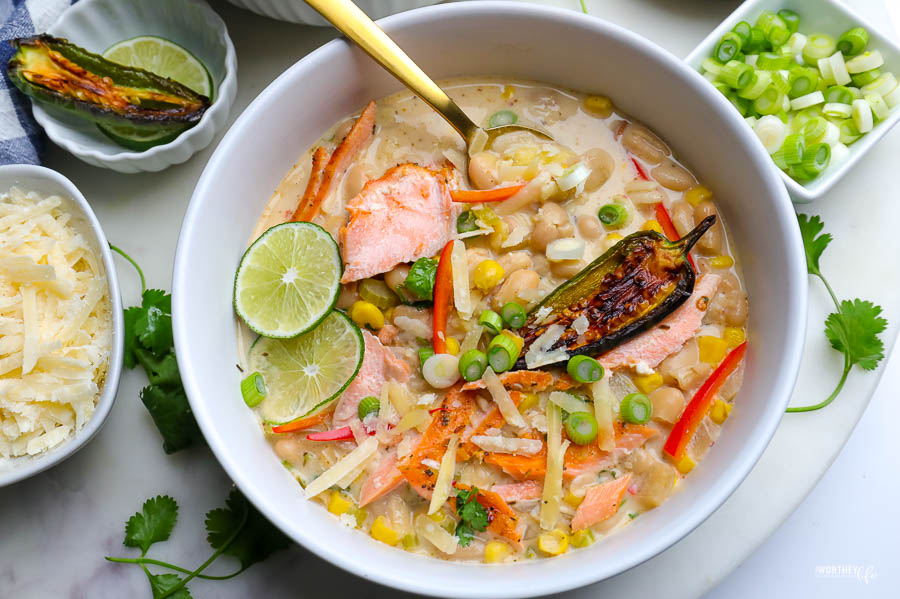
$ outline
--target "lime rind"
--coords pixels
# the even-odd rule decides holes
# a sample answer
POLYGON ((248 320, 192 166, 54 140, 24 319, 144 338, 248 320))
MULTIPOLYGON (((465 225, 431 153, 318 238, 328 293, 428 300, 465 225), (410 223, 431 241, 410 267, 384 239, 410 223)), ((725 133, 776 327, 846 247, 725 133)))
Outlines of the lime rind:
POLYGON ((289 339, 259 337, 250 348, 248 362, 250 369, 261 373, 265 380, 268 393, 257 408, 265 424, 280 425, 321 412, 339 397, 356 377, 363 362, 365 345, 361 330, 346 314, 338 309, 328 314, 322 324, 306 334, 289 339), (357 351, 351 351, 354 343, 357 351))
MULTIPOLYGON (((214 80, 205 64, 185 47, 168 39, 157 36, 144 35, 130 38, 117 42, 106 49, 103 53, 104 58, 130 66, 150 71, 160 76, 172 79, 187 86, 197 93, 207 96, 212 102, 215 88, 214 80), (135 46, 143 41, 159 47, 169 47, 175 49, 186 57, 189 64, 194 66, 193 72, 202 72, 205 76, 205 88, 196 90, 196 86, 190 83, 197 83, 187 78, 172 75, 181 75, 185 73, 162 72, 153 68, 159 65, 154 64, 148 64, 144 61, 132 61, 122 62, 116 59, 122 57, 116 56, 116 52, 124 47, 130 48, 130 56, 140 56, 138 52, 134 51, 135 46)), ((156 59, 161 53, 157 51, 154 55, 156 59)))
POLYGON ((340 293, 340 279, 343 272, 343 265, 337 244, 331 235, 320 226, 306 222, 287 222, 272 227, 262 234, 246 251, 237 269, 234 286, 234 310, 253 332, 269 338, 291 338, 304 334, 319 325, 333 309, 340 293), (305 313, 305 317, 287 327, 283 320, 305 313), (279 263, 283 268, 280 272, 261 265, 260 262, 279 263), (310 266, 331 264, 330 268, 314 271, 310 266), (283 239, 288 231, 295 232, 290 240, 283 239), (304 237, 307 242, 304 247, 298 247, 304 237), (277 310, 267 309, 275 305, 279 306, 277 310))

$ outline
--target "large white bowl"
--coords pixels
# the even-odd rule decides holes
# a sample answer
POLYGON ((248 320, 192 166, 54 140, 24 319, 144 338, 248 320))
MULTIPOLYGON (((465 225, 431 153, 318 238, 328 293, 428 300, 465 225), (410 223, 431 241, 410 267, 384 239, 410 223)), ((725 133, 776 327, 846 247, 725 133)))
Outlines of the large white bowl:
POLYGON ((24 456, 0 462, 0 488, 32 476, 53 466, 68 458, 89 442, 103 425, 114 403, 121 373, 123 357, 123 321, 121 301, 116 271, 109 245, 97 219, 85 198, 70 180, 55 171, 41 166, 25 165, 0 165, 0 194, 5 194, 13 187, 18 187, 24 191, 35 191, 45 196, 58 195, 64 199, 63 209, 72 215, 71 222, 92 246, 95 253, 100 256, 107 283, 111 309, 112 335, 108 372, 93 414, 81 430, 52 449, 35 456, 24 456))
MULTIPOLYGON (((227 0, 235 5, 278 20, 321 26, 327 26, 328 22, 314 9, 301 0, 227 0)), ((403 11, 435 4, 441 0, 356 0, 355 3, 373 19, 377 19, 403 11)))
POLYGON ((751 299, 750 344, 744 383, 735 409, 715 447, 666 503, 594 546, 556 558, 500 566, 454 563, 409 555, 340 525, 321 506, 308 501, 273 452, 240 397, 232 297, 233 276, 257 218, 276 185, 299 156, 332 123, 363 106, 366 101, 397 91, 399 83, 343 40, 332 41, 291 67, 260 94, 226 134, 201 176, 185 218, 176 254, 173 305, 175 341, 181 374, 194 412, 211 449, 241 490, 275 524, 314 553, 364 578, 409 591, 439 596, 522 597, 562 591, 606 578, 644 561, 672 545, 708 517, 744 479, 772 437, 790 397, 798 369, 806 322, 807 279, 802 244, 789 198, 768 157, 730 106, 701 76, 649 41, 609 23, 574 12, 518 3, 472 2, 426 8, 383 19, 382 26, 427 72, 438 78, 466 75, 503 75, 610 95, 617 104, 661 134, 688 165, 716 192, 722 213, 733 231, 751 299))

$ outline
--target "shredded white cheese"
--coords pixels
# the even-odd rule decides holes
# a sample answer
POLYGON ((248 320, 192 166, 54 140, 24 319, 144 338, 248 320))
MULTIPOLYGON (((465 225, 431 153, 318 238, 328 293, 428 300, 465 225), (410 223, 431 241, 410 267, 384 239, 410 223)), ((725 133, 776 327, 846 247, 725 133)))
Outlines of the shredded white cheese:
POLYGON ((305 492, 306 498, 312 498, 343 480, 349 474, 355 471, 360 465, 365 463, 378 449, 378 440, 374 437, 370 437, 310 483, 306 487, 305 492))
POLYGON ((570 414, 578 412, 591 412, 590 406, 585 402, 577 398, 572 394, 565 392, 553 391, 549 396, 549 400, 570 414))
POLYGON ((474 435, 470 439, 475 445, 484 450, 489 452, 519 455, 534 455, 540 452, 543 444, 540 440, 534 439, 506 438, 508 437, 484 435, 474 435))
POLYGON ((428 512, 429 515, 433 514, 438 511, 449 498, 453 482, 453 476, 455 472, 456 457, 459 440, 459 436, 455 434, 450 437, 447 449, 442 458, 431 500, 428 512))
POLYGON ((496 374, 491 367, 488 367, 483 374, 483 378, 486 387, 497 405, 500 412, 506 422, 511 425, 518 428, 524 428, 527 426, 525 421, 509 394, 496 374))
POLYGON ((454 241, 450 256, 454 299, 454 306, 462 319, 466 320, 472 316, 473 308, 470 295, 470 290, 467 260, 467 253, 465 243, 461 241, 454 241))
POLYGON ((414 524, 416 532, 419 536, 427 540, 439 550, 446 554, 454 554, 458 546, 458 538, 441 527, 434 521, 423 513, 416 517, 414 524))
POLYGON ((615 401, 610 385, 610 376, 607 372, 605 377, 591 385, 595 415, 598 425, 597 443, 600 449, 611 452, 615 449, 615 435, 613 409, 615 401))
POLYGON ((529 369, 533 369, 544 365, 554 363, 566 359, 567 355, 564 349, 560 348, 550 351, 550 349, 561 337, 565 330, 564 326, 557 324, 553 324, 548 327, 545 332, 538 337, 531 345, 525 355, 526 364, 529 369))
POLYGON ((58 196, 45 197, 13 188, 0 197, 0 378, 0 460, 41 453, 58 445, 81 430, 92 415, 108 370, 112 332, 109 293, 102 264, 88 240, 72 224, 72 215, 64 209, 64 200, 58 196))
POLYGON ((561 442, 562 424, 561 411, 559 407, 551 402, 548 402, 546 410, 548 431, 547 436, 547 451, 546 472, 542 496, 540 515, 540 527, 545 530, 551 530, 555 527, 559 517, 562 492, 562 484, 564 456, 569 444, 568 440, 561 442))
POLYGON ((585 315, 581 315, 575 319, 572 324, 573 328, 578 335, 583 335, 589 328, 589 322, 585 315))

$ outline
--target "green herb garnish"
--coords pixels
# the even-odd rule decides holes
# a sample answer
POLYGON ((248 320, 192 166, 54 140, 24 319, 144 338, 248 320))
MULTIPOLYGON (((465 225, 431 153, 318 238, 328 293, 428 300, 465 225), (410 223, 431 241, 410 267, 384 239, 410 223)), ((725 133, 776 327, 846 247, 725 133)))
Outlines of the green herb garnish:
POLYGON ((471 542, 474 532, 480 532, 486 530, 488 523, 488 514, 484 507, 476 500, 478 493, 477 486, 469 490, 458 490, 455 503, 457 514, 460 520, 456 527, 455 533, 458 538, 460 547, 467 547, 471 542))
POLYGON ((429 301, 433 300, 433 293, 435 282, 436 272, 438 261, 431 258, 419 258, 410 269, 404 284, 405 288, 419 300, 425 301, 429 301))
POLYGON ((158 496, 145 501, 140 512, 133 515, 126 523, 123 545, 141 549, 139 558, 106 557, 107 561, 139 565, 147 575, 154 599, 190 599, 191 595, 186 585, 193 578, 212 580, 225 580, 238 575, 254 564, 264 560, 273 553, 289 546, 290 540, 259 513, 238 490, 232 490, 227 499, 225 507, 214 509, 207 512, 205 521, 207 540, 214 551, 210 557, 194 570, 146 557, 149 548, 154 544, 168 539, 177 520, 178 506, 175 500, 168 496, 158 496), (205 576, 202 572, 223 554, 237 558, 241 567, 230 574, 219 576, 205 576), (147 566, 156 566, 181 573, 184 577, 172 573, 152 574, 147 566))
POLYGON ((818 410, 830 404, 841 391, 853 366, 857 365, 864 370, 874 370, 883 358, 883 343, 878 336, 887 327, 887 320, 880 316, 883 308, 868 301, 858 299, 840 301, 820 270, 819 260, 825 249, 833 239, 830 234, 820 234, 825 225, 818 216, 809 217, 803 213, 797 215, 806 255, 808 273, 815 276, 823 282, 834 304, 837 311, 828 315, 825 322, 825 333, 833 348, 844 354, 844 365, 841 377, 834 391, 823 401, 815 405, 787 408, 787 412, 804 412, 818 410))

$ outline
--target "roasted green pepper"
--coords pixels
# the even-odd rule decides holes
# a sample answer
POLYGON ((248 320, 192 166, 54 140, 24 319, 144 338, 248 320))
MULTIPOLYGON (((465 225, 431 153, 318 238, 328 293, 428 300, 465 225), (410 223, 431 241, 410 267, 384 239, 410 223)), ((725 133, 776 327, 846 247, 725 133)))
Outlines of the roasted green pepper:
POLYGON ((15 39, 10 42, 17 51, 7 64, 9 79, 21 91, 32 98, 106 126, 123 127, 148 134, 178 133, 196 124, 210 105, 210 100, 183 85, 145 70, 114 63, 62 39, 46 35, 15 39))
MULTIPOLYGON (((629 235, 549 295, 531 311, 524 327, 517 331, 524 340, 523 356, 536 340, 553 324, 565 327, 560 336, 542 348, 543 353, 553 355, 557 349, 565 350, 553 362, 564 360, 574 355, 601 355, 637 334, 654 326, 684 302, 692 293, 695 281, 695 273, 687 258, 689 251, 702 235, 715 223, 716 216, 709 216, 683 238, 674 242, 653 231, 642 231, 629 235), (575 330, 574 321, 582 316, 587 319, 587 330, 581 335, 575 330)), ((523 357, 516 362, 515 369, 528 368, 523 357)))

